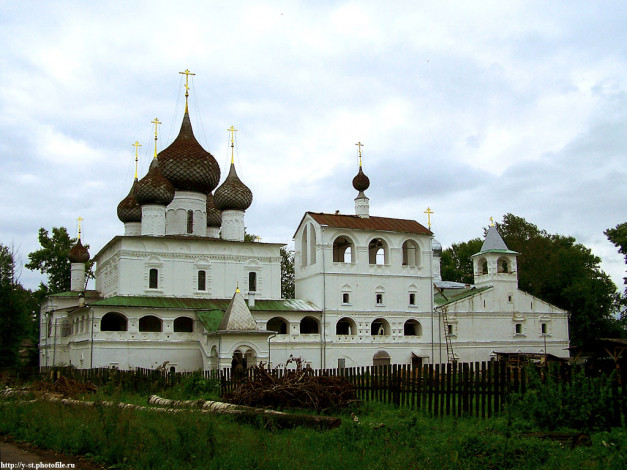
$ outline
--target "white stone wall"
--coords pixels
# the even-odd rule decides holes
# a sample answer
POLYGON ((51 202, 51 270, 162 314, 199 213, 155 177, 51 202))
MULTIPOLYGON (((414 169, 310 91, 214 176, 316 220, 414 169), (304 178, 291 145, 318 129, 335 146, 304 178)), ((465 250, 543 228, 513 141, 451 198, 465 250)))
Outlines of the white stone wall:
POLYGON ((206 195, 198 192, 186 191, 176 191, 174 198, 170 204, 166 207, 166 235, 186 235, 205 236, 207 219, 206 216, 206 195), (188 233, 187 229, 188 211, 192 211, 193 216, 192 233, 188 233))

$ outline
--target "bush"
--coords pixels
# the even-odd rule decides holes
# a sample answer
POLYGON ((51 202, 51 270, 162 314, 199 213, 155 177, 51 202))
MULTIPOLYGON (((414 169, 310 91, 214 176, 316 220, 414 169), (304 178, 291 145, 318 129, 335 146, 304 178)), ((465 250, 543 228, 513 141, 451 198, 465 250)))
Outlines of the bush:
POLYGON ((541 429, 552 430, 563 427, 575 429, 586 432, 610 429, 615 423, 616 419, 613 406, 616 399, 612 385, 615 375, 596 377, 586 377, 583 370, 573 370, 572 380, 566 382, 558 383, 555 379, 553 374, 547 373, 542 379, 534 367, 528 370, 530 380, 528 390, 523 394, 514 394, 508 406, 508 411, 515 418, 521 418, 529 421, 541 429))

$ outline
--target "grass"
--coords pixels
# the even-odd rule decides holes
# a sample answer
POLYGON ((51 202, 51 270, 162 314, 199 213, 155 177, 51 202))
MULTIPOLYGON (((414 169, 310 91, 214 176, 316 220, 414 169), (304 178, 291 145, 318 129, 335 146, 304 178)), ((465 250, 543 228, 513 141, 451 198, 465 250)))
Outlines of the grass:
MULTIPOLYGON (((271 468, 345 469, 350 468, 382 469, 435 468, 440 469, 535 468, 558 469, 581 468, 618 469, 627 468, 627 433, 624 429, 592 434, 592 446, 571 449, 558 443, 518 436, 517 425, 501 417, 488 420, 444 418, 429 418, 418 412, 370 402, 365 404, 357 413, 359 420, 355 422, 349 414, 343 415, 342 427, 331 431, 319 431, 301 428, 278 431, 265 429, 262 423, 240 424, 227 417, 193 413, 166 415, 143 411, 108 408, 72 408, 50 403, 21 404, 3 398, 0 402, 0 434, 12 435, 16 439, 67 453, 91 456, 93 460, 115 468, 157 469, 186 468, 214 468, 218 469, 271 468)), ((144 404, 146 397, 136 397, 132 402, 144 404)))

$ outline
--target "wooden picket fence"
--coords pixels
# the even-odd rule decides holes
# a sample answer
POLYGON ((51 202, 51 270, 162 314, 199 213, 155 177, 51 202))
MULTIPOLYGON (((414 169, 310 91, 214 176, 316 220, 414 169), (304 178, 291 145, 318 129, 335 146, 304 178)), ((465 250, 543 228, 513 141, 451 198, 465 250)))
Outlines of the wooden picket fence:
MULTIPOLYGON (((420 368, 413 368, 408 364, 330 369, 306 369, 306 374, 315 375, 342 376, 355 387, 358 398, 363 401, 377 401, 420 410, 432 416, 471 416, 487 418, 502 412, 510 393, 525 393, 529 385, 529 369, 513 367, 503 361, 426 365, 420 368)), ((75 369, 71 367, 56 367, 21 371, 22 378, 55 380, 62 375, 80 381, 89 381, 98 386, 110 385, 126 391, 145 393, 155 393, 180 383, 193 374, 200 374, 203 378, 216 381, 223 395, 231 391, 247 378, 254 378, 254 368, 234 375, 229 368, 217 371, 183 372, 138 368, 131 370, 103 369, 75 369)), ((627 370, 621 368, 620 373, 610 376, 614 413, 618 423, 627 418, 627 370)), ((536 373, 543 377, 550 377, 555 386, 571 382, 574 367, 568 364, 556 364, 546 368, 538 368, 536 373)), ((278 377, 286 373, 286 369, 279 368, 268 371, 278 377)))

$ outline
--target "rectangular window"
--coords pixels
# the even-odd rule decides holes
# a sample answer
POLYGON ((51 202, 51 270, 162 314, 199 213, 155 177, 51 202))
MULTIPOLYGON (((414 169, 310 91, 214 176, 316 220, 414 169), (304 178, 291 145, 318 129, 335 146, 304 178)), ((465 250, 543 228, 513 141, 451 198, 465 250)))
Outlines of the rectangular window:
POLYGON ((383 304, 383 294, 376 294, 376 304, 381 305, 383 304))
POLYGON ((415 305, 415 300, 416 294, 414 293, 410 293, 409 296, 409 305, 415 305))
POLYGON ((255 272, 249 272, 249 292, 256 292, 257 290, 257 273, 255 272))
POLYGON ((546 335, 548 331, 547 325, 546 323, 542 323, 541 326, 541 334, 546 335))
POLYGON ((515 325, 515 333, 518 334, 522 334, 522 324, 518 323, 516 324, 515 325))
POLYGON ((453 335, 453 325, 449 324, 447 326, 447 334, 449 335, 453 335))
POLYGON ((349 304, 350 302, 350 297, 349 293, 343 293, 342 298, 342 303, 345 304, 349 304))
POLYGON ((149 272, 149 288, 152 289, 157 289, 158 287, 158 269, 152 268, 149 272))
POLYGON ((198 283, 197 288, 198 286, 198 291, 205 291, 206 289, 206 271, 202 270, 198 270, 198 283))

